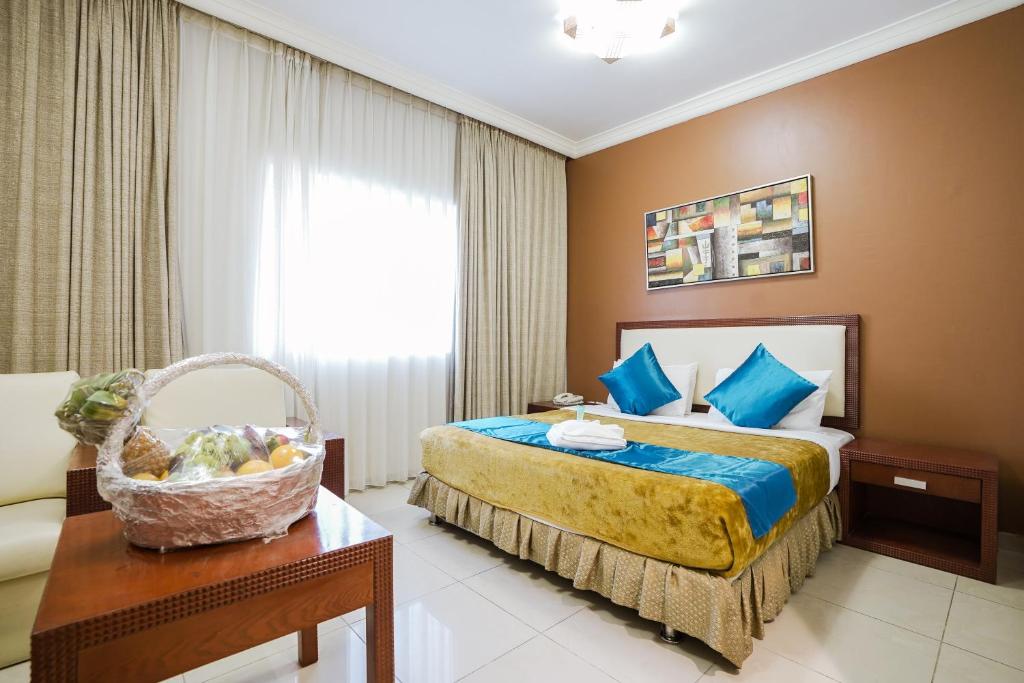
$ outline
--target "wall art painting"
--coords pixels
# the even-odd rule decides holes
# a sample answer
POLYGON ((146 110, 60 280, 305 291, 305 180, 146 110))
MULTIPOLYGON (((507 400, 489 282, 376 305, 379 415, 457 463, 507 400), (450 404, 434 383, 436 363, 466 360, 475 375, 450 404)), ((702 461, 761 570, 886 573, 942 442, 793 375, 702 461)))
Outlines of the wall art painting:
POLYGON ((645 214, 648 290, 719 281, 808 273, 814 272, 811 176, 805 175, 716 197, 652 211, 645 214))

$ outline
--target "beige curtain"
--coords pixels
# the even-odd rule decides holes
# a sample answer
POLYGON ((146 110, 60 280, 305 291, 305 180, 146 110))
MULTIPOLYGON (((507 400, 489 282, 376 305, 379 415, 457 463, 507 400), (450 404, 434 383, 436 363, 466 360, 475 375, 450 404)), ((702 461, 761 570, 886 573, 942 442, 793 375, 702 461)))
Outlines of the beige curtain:
POLYGON ((83 374, 126 367, 161 367, 182 355, 174 196, 175 109, 177 104, 178 6, 165 0, 10 0, 0 3, 0 34, 6 47, 0 49, 0 143, 4 160, 0 169, 0 307, 0 373, 73 369, 83 374))
POLYGON ((457 171, 459 226, 458 246, 459 274, 452 395, 452 414, 455 420, 524 412, 529 400, 548 399, 565 388, 566 286, 566 205, 565 160, 562 156, 477 121, 462 116, 459 123, 457 171))

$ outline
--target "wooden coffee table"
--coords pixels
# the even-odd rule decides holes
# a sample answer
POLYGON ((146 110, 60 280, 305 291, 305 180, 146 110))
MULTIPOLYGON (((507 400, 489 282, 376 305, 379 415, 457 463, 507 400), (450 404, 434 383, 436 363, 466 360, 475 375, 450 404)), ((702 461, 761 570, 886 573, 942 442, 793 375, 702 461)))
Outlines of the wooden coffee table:
POLYGON ((298 632, 298 660, 302 667, 317 661, 317 624, 365 606, 367 615, 367 681, 394 681, 392 542, 390 533, 322 487, 313 513, 291 526, 288 535, 268 543, 259 540, 161 553, 132 546, 122 537, 122 524, 108 511, 70 517, 64 522, 31 638, 31 677, 33 681, 159 681, 292 632, 298 632))

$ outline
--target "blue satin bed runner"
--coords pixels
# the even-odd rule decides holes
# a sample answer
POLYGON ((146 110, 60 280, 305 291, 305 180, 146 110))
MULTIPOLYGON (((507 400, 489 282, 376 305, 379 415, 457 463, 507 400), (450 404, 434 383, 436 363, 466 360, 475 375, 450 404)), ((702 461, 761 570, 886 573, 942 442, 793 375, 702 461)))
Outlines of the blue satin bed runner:
POLYGON ((625 449, 610 451, 585 451, 554 446, 546 439, 550 424, 520 418, 506 417, 494 417, 451 423, 451 425, 500 440, 523 444, 635 468, 710 481, 725 486, 738 494, 744 506, 754 538, 761 538, 796 504, 796 493, 791 474, 786 467, 772 462, 751 458, 682 450, 629 440, 625 449))

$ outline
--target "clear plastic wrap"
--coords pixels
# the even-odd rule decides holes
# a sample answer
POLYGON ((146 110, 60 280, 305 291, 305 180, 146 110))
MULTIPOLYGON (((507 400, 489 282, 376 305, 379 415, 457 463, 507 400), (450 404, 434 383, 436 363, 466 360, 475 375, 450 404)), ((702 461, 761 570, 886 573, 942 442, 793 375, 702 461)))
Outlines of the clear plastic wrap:
POLYGON ((138 392, 145 379, 144 373, 135 369, 127 369, 116 373, 103 373, 81 379, 72 384, 68 394, 55 413, 61 428, 75 436, 81 443, 92 445, 102 444, 116 421, 128 414, 133 427, 139 420, 142 410, 138 396, 138 392))
POLYGON ((142 481, 197 482, 212 479, 251 475, 280 468, 315 455, 316 445, 306 443, 305 429, 285 428, 272 429, 248 425, 241 427, 216 425, 197 429, 153 429, 146 427, 138 427, 122 449, 120 459, 123 475, 142 481))
POLYGON ((263 369, 288 383, 304 403, 310 422, 306 429, 269 429, 253 426, 200 426, 196 429, 152 430, 134 427, 138 417, 127 413, 116 422, 97 453, 97 489, 125 525, 125 536, 134 544, 145 547, 167 549, 257 538, 271 539, 286 534, 290 525, 310 512, 315 505, 324 462, 324 446, 317 410, 304 386, 286 369, 267 360, 238 354, 211 354, 183 360, 148 378, 137 391, 141 407, 166 384, 189 371, 220 364, 242 363, 263 369))

